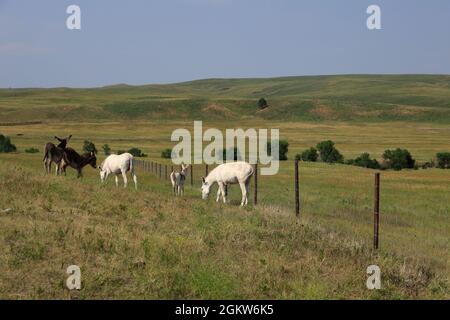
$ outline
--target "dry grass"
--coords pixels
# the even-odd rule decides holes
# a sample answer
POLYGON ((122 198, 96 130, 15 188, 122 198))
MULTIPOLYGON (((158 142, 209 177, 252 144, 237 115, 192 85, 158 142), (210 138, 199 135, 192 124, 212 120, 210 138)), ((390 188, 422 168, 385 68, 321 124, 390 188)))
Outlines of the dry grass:
POLYGON ((72 173, 67 177, 44 176, 38 156, 3 155, 0 159, 0 207, 11 207, 13 212, 0 214, 0 241, 2 250, 0 257, 0 297, 9 299, 46 298, 154 298, 158 299, 187 298, 285 298, 289 299, 340 298, 376 299, 407 298, 449 298, 448 285, 446 278, 425 262, 383 252, 377 257, 366 244, 343 232, 339 232, 306 216, 299 225, 291 212, 277 206, 262 206, 257 209, 241 209, 233 205, 226 206, 200 201, 196 190, 189 189, 185 198, 173 199, 167 182, 160 181, 149 175, 140 173, 140 190, 116 190, 111 183, 100 187, 96 171, 86 167, 84 180, 77 180, 72 173), (65 270, 70 263, 80 265, 82 272, 82 290, 70 295, 65 288, 65 270), (383 273, 383 289, 376 292, 367 290, 365 269, 371 264, 379 264, 383 273))
MULTIPOLYGON (((0 298, 70 298, 64 284, 67 265, 76 264, 82 268, 83 289, 75 295, 80 298, 340 298, 449 298, 450 234, 450 171, 439 169, 382 173, 382 189, 381 251, 377 257, 371 252, 373 171, 349 166, 301 165, 302 225, 298 224, 293 214, 292 161, 283 162, 278 176, 260 178, 260 204, 257 208, 239 209, 236 205, 239 194, 237 187, 230 190, 232 204, 225 206, 199 200, 198 185, 187 189, 186 198, 173 200, 169 184, 139 171, 140 190, 115 190, 112 180, 104 187, 99 185, 98 172, 86 167, 84 180, 77 180, 72 172, 66 177, 45 176, 40 155, 19 154, 0 154, 0 298), (366 267, 377 263, 382 269, 383 290, 374 292, 365 289, 366 267), (6 208, 13 208, 9 213, 1 212, 6 208)), ((429 160, 436 152, 447 150, 450 133, 448 126, 431 124, 367 124, 273 122, 251 120, 238 122, 204 122, 204 128, 262 127, 280 128, 281 137, 290 141, 290 156, 322 140, 333 139, 347 158, 367 151, 377 158, 387 148, 397 147, 408 148, 419 161, 429 160)), ((10 136, 20 152, 29 147, 41 147, 55 135, 74 134, 71 146, 80 151, 84 139, 93 140, 99 149, 106 142, 115 151, 136 146, 161 163, 160 151, 171 146, 170 135, 174 128, 192 128, 192 122, 154 122, 64 123, 1 127, 1 132, 10 136)), ((201 166, 195 168, 196 184, 204 170, 201 166)))

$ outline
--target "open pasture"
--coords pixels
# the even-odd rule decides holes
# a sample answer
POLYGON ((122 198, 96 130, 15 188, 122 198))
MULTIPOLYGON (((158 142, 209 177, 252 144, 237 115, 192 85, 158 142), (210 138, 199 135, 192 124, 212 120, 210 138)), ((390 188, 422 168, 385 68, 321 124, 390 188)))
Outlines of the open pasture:
MULTIPOLYGON (((6 248, 0 258, 2 297, 68 297, 63 284, 65 267, 75 262, 83 268, 85 288, 78 293, 81 298, 105 297, 130 298, 381 298, 449 297, 450 172, 437 169, 381 173, 381 249, 377 256, 372 251, 373 170, 341 165, 300 164, 301 214, 300 224, 295 218, 293 196, 293 160, 282 162, 278 176, 259 176, 259 206, 239 210, 240 191, 236 185, 230 189, 230 205, 215 204, 213 194, 207 202, 200 200, 200 180, 204 166, 194 166, 194 188, 187 180, 185 197, 176 199, 172 196, 170 182, 138 170, 139 191, 116 189, 112 178, 106 186, 101 186, 98 171, 86 166, 83 180, 77 180, 72 170, 67 177, 45 176, 41 153, 33 155, 22 152, 29 147, 41 147, 55 135, 74 134, 69 145, 80 151, 84 139, 92 140, 99 150, 107 142, 113 151, 139 147, 148 155, 147 161, 153 160, 170 165, 159 157, 161 151, 172 146, 170 135, 174 128, 192 128, 192 122, 157 122, 65 123, 1 127, 1 132, 10 136, 18 148, 19 154, 1 154, 1 209, 12 207, 13 212, 0 214, 2 247, 6 248), (365 267, 378 263, 383 273, 383 290, 374 293, 365 288, 365 267), (14 281, 20 276, 24 282, 14 281)), ((450 130, 446 125, 396 123, 380 124, 270 122, 251 120, 239 122, 239 127, 279 128, 281 137, 290 143, 289 157, 322 140, 332 139, 346 158, 368 151, 377 159, 386 148, 400 147, 409 149, 418 161, 427 161, 437 152, 448 149, 450 130)), ((231 128, 238 127, 232 122, 205 122, 204 127, 231 128)), ((103 159, 100 150, 98 164, 103 159)))

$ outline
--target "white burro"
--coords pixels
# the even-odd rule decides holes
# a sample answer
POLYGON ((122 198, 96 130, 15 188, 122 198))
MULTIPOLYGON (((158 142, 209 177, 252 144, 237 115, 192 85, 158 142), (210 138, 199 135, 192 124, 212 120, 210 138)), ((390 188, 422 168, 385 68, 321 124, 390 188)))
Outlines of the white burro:
POLYGON ((207 177, 202 177, 202 197, 204 200, 208 198, 211 186, 216 182, 218 185, 218 189, 216 201, 219 202, 221 194, 225 204, 226 202, 226 194, 225 189, 226 185, 239 184, 241 189, 242 195, 241 206, 247 206, 250 181, 254 171, 253 167, 249 163, 241 161, 236 162, 225 163, 218 166, 209 173, 207 177))
POLYGON ((116 185, 118 188, 119 182, 118 176, 121 174, 123 178, 124 182, 124 187, 127 188, 127 172, 130 171, 132 177, 135 185, 135 189, 137 190, 137 177, 135 173, 133 162, 133 156, 129 153, 124 153, 119 155, 113 154, 108 156, 102 163, 99 167, 100 171, 100 175, 102 183, 104 183, 110 174, 115 174, 115 179, 116 185))

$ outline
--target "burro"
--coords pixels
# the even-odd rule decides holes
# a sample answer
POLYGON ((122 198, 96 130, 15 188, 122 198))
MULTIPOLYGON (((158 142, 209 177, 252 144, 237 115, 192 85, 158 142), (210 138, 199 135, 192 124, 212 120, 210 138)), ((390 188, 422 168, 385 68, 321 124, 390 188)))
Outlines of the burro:
POLYGON ((173 163, 177 165, 186 164, 200 164, 204 163, 209 165, 235 161, 236 155, 240 160, 247 161, 251 164, 262 164, 260 175, 274 175, 278 173, 279 167, 279 129, 259 129, 249 128, 245 130, 241 128, 225 129, 225 139, 223 131, 215 128, 209 128, 203 132, 203 121, 194 121, 193 128, 193 134, 187 128, 178 128, 173 131, 171 137, 171 142, 179 142, 173 147, 171 157, 173 163), (270 130, 270 145, 268 143, 269 132, 270 130))

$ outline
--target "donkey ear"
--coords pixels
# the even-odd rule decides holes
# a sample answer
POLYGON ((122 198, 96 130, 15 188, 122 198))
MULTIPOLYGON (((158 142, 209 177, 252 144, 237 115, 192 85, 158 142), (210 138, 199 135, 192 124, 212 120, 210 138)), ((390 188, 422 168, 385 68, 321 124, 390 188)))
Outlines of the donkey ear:
POLYGON ((73 135, 69 135, 67 138, 67 140, 70 140, 72 136, 73 135))
POLYGON ((205 185, 206 182, 204 177, 202 177, 202 183, 204 183, 205 185))

